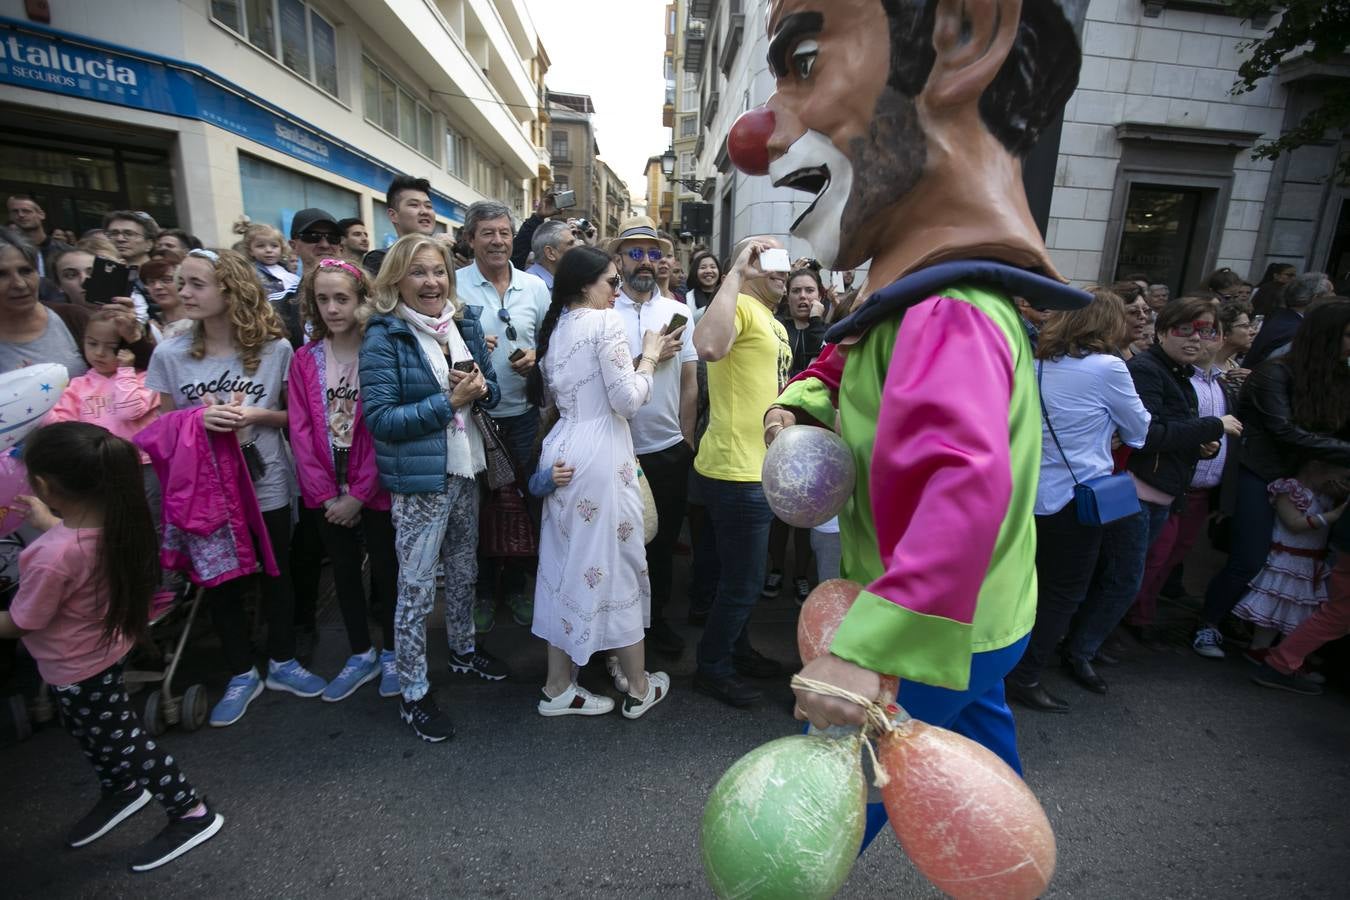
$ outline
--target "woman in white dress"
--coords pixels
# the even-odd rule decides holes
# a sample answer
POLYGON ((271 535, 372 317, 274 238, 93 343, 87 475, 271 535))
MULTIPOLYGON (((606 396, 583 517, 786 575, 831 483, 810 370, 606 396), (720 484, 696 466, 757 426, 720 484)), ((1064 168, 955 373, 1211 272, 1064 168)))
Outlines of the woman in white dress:
POLYGON ((589 693, 576 683, 576 670, 600 650, 617 656, 626 684, 622 715, 637 719, 669 693, 669 676, 645 671, 643 636, 650 614, 650 594, 643 538, 643 506, 628 421, 648 399, 661 342, 660 333, 647 331, 635 369, 620 316, 612 310, 620 282, 610 255, 591 247, 577 247, 563 255, 556 272, 551 303, 537 339, 537 362, 526 389, 532 404, 556 406, 560 418, 543 443, 539 469, 553 473, 545 492, 532 633, 548 642, 548 676, 537 708, 541 715, 599 715, 613 710, 614 700, 589 693))

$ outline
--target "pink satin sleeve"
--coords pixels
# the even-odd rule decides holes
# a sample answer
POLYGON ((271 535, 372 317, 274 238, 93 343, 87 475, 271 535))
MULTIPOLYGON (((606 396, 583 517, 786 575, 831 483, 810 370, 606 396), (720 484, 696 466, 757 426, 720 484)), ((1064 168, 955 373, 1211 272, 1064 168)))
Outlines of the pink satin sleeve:
POLYGON ((908 310, 899 331, 883 389, 870 476, 870 497, 884 572, 867 590, 911 612, 972 624, 979 596, 1013 488, 1009 448, 1009 413, 1014 363, 1006 334, 973 304, 934 296, 908 310))

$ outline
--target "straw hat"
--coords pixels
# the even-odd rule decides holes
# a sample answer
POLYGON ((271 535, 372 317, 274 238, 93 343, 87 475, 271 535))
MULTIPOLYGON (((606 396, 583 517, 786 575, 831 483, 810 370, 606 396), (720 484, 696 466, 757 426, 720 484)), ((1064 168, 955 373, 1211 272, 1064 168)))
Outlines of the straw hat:
POLYGON ((651 218, 644 216, 635 216, 622 222, 618 235, 610 240, 607 247, 608 252, 615 253, 619 251, 624 242, 636 240, 652 240, 657 242, 667 256, 673 255, 673 246, 671 241, 659 235, 655 222, 651 218))

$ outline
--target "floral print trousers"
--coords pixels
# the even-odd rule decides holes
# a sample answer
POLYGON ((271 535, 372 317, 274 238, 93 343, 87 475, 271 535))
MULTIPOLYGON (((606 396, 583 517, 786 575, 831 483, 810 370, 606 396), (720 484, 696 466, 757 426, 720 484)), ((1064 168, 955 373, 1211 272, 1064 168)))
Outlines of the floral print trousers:
POLYGON ((397 605, 395 615, 395 652, 402 696, 409 701, 420 700, 428 691, 426 640, 426 618, 433 611, 437 587, 437 566, 442 565, 447 640, 450 651, 461 655, 475 650, 475 631, 472 613, 477 570, 479 492, 476 480, 447 475, 447 488, 441 493, 393 494, 392 513, 395 530, 395 548, 399 565, 397 605))

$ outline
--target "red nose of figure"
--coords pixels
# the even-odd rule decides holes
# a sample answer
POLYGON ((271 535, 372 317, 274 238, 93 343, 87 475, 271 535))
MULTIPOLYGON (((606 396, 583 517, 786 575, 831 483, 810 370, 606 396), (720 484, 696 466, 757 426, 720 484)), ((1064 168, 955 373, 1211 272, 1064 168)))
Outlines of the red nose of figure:
POLYGON ((749 175, 766 175, 769 170, 768 142, 776 126, 774 113, 764 105, 744 112, 733 125, 728 136, 728 154, 731 161, 742 172, 749 175))

